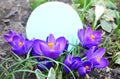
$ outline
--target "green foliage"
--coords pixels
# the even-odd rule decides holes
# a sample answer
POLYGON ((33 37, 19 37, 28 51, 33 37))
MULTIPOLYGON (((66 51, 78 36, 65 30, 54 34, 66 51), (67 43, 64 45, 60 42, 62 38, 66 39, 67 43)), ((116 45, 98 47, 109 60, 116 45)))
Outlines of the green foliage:
POLYGON ((56 76, 55 72, 53 68, 50 68, 50 71, 49 71, 47 79, 56 79, 56 77, 54 76, 56 76))
POLYGON ((117 0, 110 0, 111 2, 115 2, 117 0))
POLYGON ((112 2, 114 2, 114 0, 105 0, 105 2, 104 3, 107 8, 116 9, 117 9, 116 5, 112 2))
MULTIPOLYGON (((116 29, 116 35, 118 39, 120 39, 120 29, 118 28, 116 29)), ((119 26, 118 26, 119 27, 119 26)))
POLYGON ((120 65, 120 52, 118 52, 117 56, 116 54, 116 59, 115 63, 120 65))
POLYGON ((38 6, 48 1, 49 0, 32 0, 34 1, 30 2, 30 8, 33 10, 38 6))
MULTIPOLYGON (((100 23, 101 28, 102 26, 102 29, 110 33, 111 31, 117 28, 118 24, 116 24, 116 19, 120 18, 118 15, 120 13, 115 9, 117 9, 116 5, 112 2, 109 0, 105 0, 103 3, 102 1, 102 5, 106 7, 104 8, 106 8, 104 13, 101 17, 97 22, 95 21, 94 20, 95 24, 95 25, 93 26, 97 28, 98 26, 96 25, 100 25, 98 23, 100 23), (117 14, 117 18, 116 16, 117 14)), ((100 4, 100 2, 97 3, 100 4)))
POLYGON ((92 8, 88 10, 87 13, 86 20, 91 23, 95 21, 94 20, 95 14, 93 9, 92 8))
POLYGON ((107 20, 101 20, 100 22, 101 26, 105 31, 110 32, 112 31, 112 24, 111 23, 106 21, 107 20))
POLYGON ((81 8, 85 8, 87 4, 88 5, 91 1, 92 0, 74 0, 75 5, 76 4, 80 4, 79 8, 80 7, 81 8))
POLYGON ((116 20, 117 24, 116 35, 119 40, 120 38, 120 13, 118 11, 116 14, 116 20))
POLYGON ((116 24, 115 19, 117 19, 116 14, 120 13, 119 12, 115 10, 107 9, 106 11, 100 20, 100 22, 102 29, 103 29, 108 32, 110 33, 111 31, 117 28, 118 24, 116 24))
POLYGON ((75 8, 79 15, 83 23, 85 22, 85 15, 86 17, 87 10, 89 10, 92 5, 93 1, 94 0, 72 0, 72 6, 75 8))
POLYGON ((117 53, 116 54, 112 56, 112 62, 111 60, 112 64, 109 65, 118 64, 120 65, 120 52, 119 52, 117 53))
MULTIPOLYGON (((95 30, 96 29, 100 26, 102 27, 102 29, 110 33, 112 30, 116 29, 118 25, 116 23, 116 18, 117 20, 116 13, 118 14, 120 13, 116 10, 117 8, 115 4, 112 2, 115 2, 115 0, 73 0, 73 4, 72 4, 73 6, 79 14, 81 19, 83 23, 87 21, 88 23, 86 24, 92 24, 95 30), (106 9, 104 13, 98 21, 95 21, 95 13, 94 9, 95 5, 98 5, 96 4, 101 4, 106 7, 106 9)), ((118 31, 117 32, 118 34, 118 31)))
POLYGON ((35 72, 37 79, 45 79, 45 75, 43 74, 42 73, 39 69, 36 69, 35 72))
POLYGON ((59 71, 58 74, 58 79, 63 79, 62 76, 62 71, 59 71))
POLYGON ((62 77, 62 75, 63 71, 59 71, 59 68, 64 65, 65 66, 66 66, 72 75, 73 77, 73 79, 75 79, 75 77, 72 71, 65 65, 63 64, 65 63, 61 63, 64 61, 60 61, 54 60, 50 58, 43 56, 37 56, 33 57, 30 55, 30 51, 32 50, 30 50, 27 55, 26 58, 22 58, 13 53, 11 54, 13 55, 12 58, 4 58, 1 64, 0 65, 0 69, 2 69, 2 73, 0 74, 0 78, 3 79, 16 79, 16 76, 14 75, 19 75, 20 72, 24 73, 22 74, 22 78, 20 79, 26 79, 26 75, 28 75, 28 73, 35 74, 37 78, 38 79, 47 79, 45 78, 50 79, 57 79, 55 78, 61 79, 62 77), (38 62, 34 59, 38 58, 39 58, 39 57, 48 59, 49 61, 54 63, 54 66, 52 66, 56 69, 54 70, 52 67, 49 71, 45 66, 41 65, 42 66, 46 69, 47 72, 42 73, 44 72, 42 72, 38 69, 34 70, 33 66, 34 67, 36 67, 36 64, 41 64, 41 62, 38 62), (8 66, 4 66, 6 63, 7 65, 8 66), (10 65, 7 64, 11 63, 10 65), (55 66, 56 64, 56 68, 55 66), (57 77, 56 75, 57 73, 57 77))

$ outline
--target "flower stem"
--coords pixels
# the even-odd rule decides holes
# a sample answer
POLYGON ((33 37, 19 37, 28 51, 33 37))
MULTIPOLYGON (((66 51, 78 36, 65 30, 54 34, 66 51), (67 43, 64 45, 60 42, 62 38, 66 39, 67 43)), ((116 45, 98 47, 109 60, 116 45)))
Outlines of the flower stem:
POLYGON ((89 75, 87 74, 86 73, 85 79, 90 79, 89 75))

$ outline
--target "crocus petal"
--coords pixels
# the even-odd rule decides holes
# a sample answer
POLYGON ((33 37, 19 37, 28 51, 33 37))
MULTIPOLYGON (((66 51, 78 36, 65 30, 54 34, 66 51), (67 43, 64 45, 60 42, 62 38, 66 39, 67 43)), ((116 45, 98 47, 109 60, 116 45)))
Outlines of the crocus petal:
POLYGON ((25 40, 26 42, 26 48, 29 50, 33 45, 33 41, 31 40, 25 40))
POLYGON ((70 66, 72 63, 72 55, 70 53, 65 59, 64 64, 67 64, 65 65, 70 66))
POLYGON ((17 48, 12 47, 12 49, 11 50, 16 54, 19 56, 27 54, 27 53, 24 49, 23 47, 17 48))
POLYGON ((89 59, 92 55, 96 49, 97 47, 96 46, 92 46, 86 53, 87 58, 89 59))
POLYGON ((78 37, 80 41, 81 44, 83 44, 84 40, 84 31, 85 30, 81 29, 79 30, 78 31, 78 37))
POLYGON ((55 50, 51 51, 43 51, 43 54, 47 57, 51 57, 49 58, 56 59, 60 54, 60 52, 55 50))
POLYGON ((40 46, 41 50, 44 55, 44 56, 49 57, 54 59, 58 57, 59 56, 61 52, 58 50, 50 49, 46 43, 42 42, 41 41, 40 46))
POLYGON ((13 41, 16 42, 16 41, 20 40, 20 37, 16 35, 14 36, 13 37, 13 41))
POLYGON ((67 42, 65 38, 63 37, 61 37, 57 39, 56 42, 57 43, 61 44, 60 45, 60 50, 61 52, 66 48, 67 42))
POLYGON ((42 52, 40 48, 40 44, 41 40, 37 39, 35 40, 34 41, 33 46, 33 50, 32 55, 35 56, 41 56, 42 54, 42 52))
POLYGON ((94 31, 93 34, 95 37, 93 43, 94 41, 94 45, 96 45, 100 43, 101 39, 101 31, 94 31))
POLYGON ((48 50, 41 50, 44 56, 49 57, 53 59, 56 59, 60 54, 60 52, 55 50, 50 50, 52 51, 48 50))
POLYGON ((17 34, 15 32, 11 30, 10 30, 7 35, 4 35, 4 39, 11 45, 13 40, 13 36, 17 34))
POLYGON ((73 62, 76 61, 81 61, 81 58, 76 56, 77 57, 74 57, 72 58, 73 62))
POLYGON ((93 64, 89 61, 86 61, 82 63, 82 64, 78 69, 78 71, 79 75, 84 76, 91 71, 92 65, 93 64))
POLYGON ((83 65, 82 63, 83 67, 88 66, 89 67, 86 71, 86 73, 89 73, 90 72, 92 67, 92 63, 89 61, 85 61, 84 63, 83 61, 83 65))
POLYGON ((78 68, 78 71, 79 75, 84 76, 86 75, 86 72, 83 66, 82 66, 78 68))
POLYGON ((19 36, 24 38, 22 33, 20 31, 18 34, 19 36))
POLYGON ((101 58, 100 61, 99 65, 94 65, 94 67, 99 68, 104 68, 108 66, 108 62, 106 58, 101 58))
POLYGON ((92 58, 96 58, 100 57, 100 58, 104 55, 105 51, 105 48, 98 48, 100 49, 96 50, 90 58, 91 59, 92 58))
POLYGON ((46 42, 49 43, 50 42, 55 43, 55 39, 53 35, 54 34, 50 34, 47 38, 46 42))
POLYGON ((54 47, 54 50, 60 50, 60 43, 56 43, 54 47))
POLYGON ((10 36, 6 35, 4 35, 4 39, 8 41, 9 43, 10 39, 10 36))
POLYGON ((101 31, 94 31, 93 34, 95 37, 95 38, 99 38, 100 41, 101 39, 101 31))
MULTIPOLYGON (((64 63, 64 64, 70 68, 70 66, 72 63, 72 55, 70 54, 65 58, 64 63)), ((63 69, 65 73, 68 73, 70 71, 64 66, 63 65, 63 69)))
POLYGON ((44 50, 50 50, 50 49, 46 43, 45 42, 41 42, 40 45, 41 51, 44 50))
POLYGON ((12 30, 9 30, 8 34, 13 35, 17 34, 12 30))
POLYGON ((91 61, 93 65, 99 65, 100 62, 99 62, 97 58, 93 58, 88 61, 91 61))
POLYGON ((72 69, 70 70, 74 70, 79 69, 77 68, 81 65, 82 61, 81 63, 81 58, 79 57, 73 57, 72 60, 72 64, 70 68, 72 69))
POLYGON ((51 62, 43 61, 42 60, 41 64, 37 64, 38 70, 39 68, 42 72, 43 71, 47 68, 47 69, 50 69, 52 65, 52 63, 51 62), (46 68, 45 68, 45 67, 46 67, 46 68))
POLYGON ((87 28, 86 28, 85 32, 84 41, 88 42, 87 41, 85 38, 90 38, 90 37, 92 34, 92 29, 93 28, 89 27, 87 28))
POLYGON ((84 38, 84 42, 83 47, 86 48, 91 48, 89 47, 94 46, 91 39, 91 36, 93 32, 91 27, 87 27, 85 31, 84 38))

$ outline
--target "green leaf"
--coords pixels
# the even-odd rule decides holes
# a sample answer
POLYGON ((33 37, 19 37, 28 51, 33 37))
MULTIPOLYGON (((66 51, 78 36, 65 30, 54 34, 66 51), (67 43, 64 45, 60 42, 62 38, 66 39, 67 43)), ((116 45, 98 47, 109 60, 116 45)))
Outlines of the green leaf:
POLYGON ((117 58, 115 62, 115 63, 120 65, 120 52, 116 55, 117 57, 117 58))
POLYGON ((94 16, 95 18, 94 14, 95 16, 94 11, 93 9, 89 9, 87 12, 86 18, 88 21, 88 22, 92 23, 94 20, 94 16))
POLYGON ((60 71, 58 75, 58 79, 62 79, 62 72, 60 71))
POLYGON ((110 0, 111 2, 115 2, 115 0, 110 0))
POLYGON ((104 4, 105 4, 106 7, 114 9, 117 9, 116 5, 112 2, 110 0, 106 0, 104 4))
POLYGON ((42 73, 39 69, 36 69, 35 72, 37 79, 45 79, 45 75, 43 74, 42 73))
POLYGON ((40 5, 48 1, 46 0, 35 0, 32 2, 30 2, 30 8, 33 10, 40 5))
POLYGON ((109 9, 107 10, 105 15, 109 17, 107 18, 111 17, 115 18, 116 16, 116 11, 115 10, 111 10, 109 9))
POLYGON ((55 75, 56 75, 54 70, 55 69, 51 68, 48 74, 48 75, 47 79, 55 79, 55 75))
POLYGON ((100 22, 102 29, 110 33, 112 30, 112 24, 111 23, 104 20, 101 20, 100 22))
POLYGON ((116 23, 117 23, 119 30, 120 28, 120 19, 119 21, 120 17, 120 12, 116 11, 115 14, 116 12, 116 23))
MULTIPOLYGON (((92 1, 93 0, 72 0, 72 4, 80 4, 79 7, 80 8, 84 8, 89 5, 92 1)), ((89 6, 88 9, 90 8, 89 6)))
POLYGON ((118 27, 116 30, 116 34, 117 38, 120 38, 120 29, 118 27))

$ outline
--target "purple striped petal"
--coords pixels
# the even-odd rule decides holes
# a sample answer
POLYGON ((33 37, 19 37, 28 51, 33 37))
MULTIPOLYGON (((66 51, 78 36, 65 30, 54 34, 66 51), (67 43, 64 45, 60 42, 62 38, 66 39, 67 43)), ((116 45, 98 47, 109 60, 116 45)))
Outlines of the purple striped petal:
POLYGON ((90 38, 90 37, 92 34, 92 28, 91 27, 87 27, 85 31, 84 41, 87 42, 87 39, 85 38, 90 38))
POLYGON ((81 65, 82 61, 81 63, 81 58, 79 57, 73 57, 72 60, 72 64, 70 68, 72 69, 70 70, 74 70, 79 69, 77 68, 81 65))
POLYGON ((95 51, 97 47, 95 46, 94 46, 90 48, 86 53, 88 60, 90 58, 95 51))
MULTIPOLYGON (((72 63, 72 55, 70 54, 65 58, 64 63, 64 64, 70 68, 70 67, 72 63)), ((64 66, 63 65, 63 69, 65 73, 68 73, 70 71, 64 66)))
POLYGON ((46 42, 49 43, 50 42, 55 43, 55 36, 54 38, 53 34, 50 34, 47 38, 46 42))
POLYGON ((65 38, 63 37, 61 37, 56 40, 56 44, 59 43, 60 45, 60 52, 61 52, 66 48, 67 42, 65 38))
POLYGON ((39 56, 43 55, 42 52, 40 48, 40 44, 41 40, 37 39, 35 40, 34 41, 33 46, 33 50, 32 55, 35 56, 39 56))
POLYGON ((104 68, 108 66, 108 60, 105 58, 101 58, 99 64, 100 65, 94 65, 94 67, 99 68, 104 68))
POLYGON ((92 58, 96 58, 100 57, 100 58, 104 55, 105 51, 105 48, 100 48, 96 50, 90 58, 91 59, 92 58))
POLYGON ((28 54, 27 53, 24 47, 18 47, 20 48, 16 47, 15 49, 13 46, 11 50, 16 54, 19 56, 24 55, 28 54))
POLYGON ((79 75, 84 76, 86 75, 86 72, 83 66, 82 66, 78 68, 78 71, 79 75))
POLYGON ((82 64, 78 69, 78 71, 79 75, 84 76, 91 71, 92 65, 93 64, 89 61, 86 61, 82 63, 82 64))
POLYGON ((81 29, 79 30, 78 31, 78 37, 79 39, 81 44, 85 43, 84 42, 84 31, 85 30, 81 29))
POLYGON ((61 52, 58 50, 50 49, 46 43, 42 42, 41 41, 40 46, 41 50, 44 55, 44 56, 49 57, 55 59, 59 56, 61 52))

